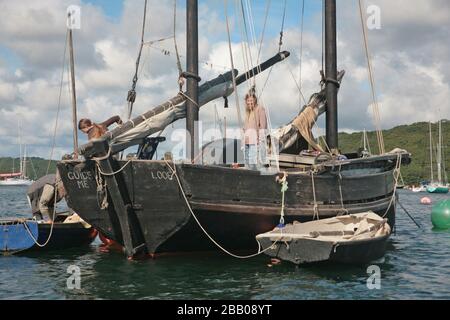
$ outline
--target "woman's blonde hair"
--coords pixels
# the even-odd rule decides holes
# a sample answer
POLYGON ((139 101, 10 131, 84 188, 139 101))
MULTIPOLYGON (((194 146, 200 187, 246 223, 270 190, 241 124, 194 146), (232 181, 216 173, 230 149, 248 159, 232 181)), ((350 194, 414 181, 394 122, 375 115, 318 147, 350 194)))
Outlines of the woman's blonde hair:
MULTIPOLYGON (((255 102, 255 106, 257 106, 257 99, 258 101, 256 94, 252 91, 251 91, 245 95, 245 102, 248 100, 246 99, 253 97, 255 102)), ((248 106, 247 103, 245 105, 245 109, 247 117, 250 115, 250 111, 251 111, 248 106)))

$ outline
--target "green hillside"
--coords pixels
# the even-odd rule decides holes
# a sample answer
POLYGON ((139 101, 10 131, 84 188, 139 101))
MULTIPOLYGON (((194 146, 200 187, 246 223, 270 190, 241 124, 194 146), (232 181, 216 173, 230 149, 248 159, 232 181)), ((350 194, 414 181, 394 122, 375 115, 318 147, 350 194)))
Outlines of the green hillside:
MULTIPOLYGON (((383 134, 385 146, 385 150, 389 151, 397 147, 406 150, 412 154, 412 161, 410 165, 401 168, 403 178, 406 184, 417 183, 421 181, 430 179, 430 165, 429 142, 429 126, 428 122, 419 122, 409 125, 401 125, 388 130, 383 130, 383 134)), ((352 152, 362 145, 362 132, 352 133, 353 134, 339 133, 339 146, 342 152, 352 152)), ((450 121, 442 121, 442 128, 443 140, 444 144, 443 155, 446 164, 445 168, 450 170, 450 156, 448 143, 450 139, 450 121)), ((376 138, 376 132, 372 131, 367 133, 372 153, 378 153, 378 146, 376 138)), ((436 123, 432 123, 432 131, 433 143, 435 147, 438 139, 438 127, 436 123)), ((434 146, 433 155, 434 161, 433 165, 436 173, 436 150, 434 146)))
MULTIPOLYGON (((36 157, 27 158, 27 176, 32 179, 36 179, 41 177, 46 174, 49 163, 49 161, 41 158, 36 157)), ((11 173, 14 166, 15 172, 19 172, 19 158, 4 157, 6 158, 0 158, 0 173, 11 173)), ((49 173, 56 173, 56 161, 51 161, 50 164, 49 173)))
MULTIPOLYGON (((396 147, 405 149, 412 154, 412 164, 402 167, 402 174, 405 184, 417 183, 423 180, 428 180, 430 177, 429 134, 427 122, 419 122, 409 125, 401 125, 388 130, 383 130, 383 133, 386 151, 390 151, 396 147)), ((339 133, 339 147, 343 153, 354 152, 362 145, 362 132, 352 133, 353 134, 339 133)), ((48 160, 34 157, 29 159, 27 169, 29 177, 34 179, 43 176, 47 172, 48 160)), ((446 161, 446 168, 450 169, 450 156, 448 144, 450 140, 450 121, 443 121, 442 128, 444 145, 443 156, 446 161)), ((13 158, 0 158, 0 173, 11 172, 13 165, 13 158)), ((376 133, 373 131, 367 133, 372 153, 378 153, 378 148, 376 140, 376 133)), ((437 126, 435 122, 432 126, 433 143, 436 144, 437 140, 437 126)), ((49 173, 54 173, 56 169, 56 161, 51 161, 50 166, 49 173)), ((18 170, 19 158, 14 159, 16 173, 18 170)), ((435 160, 435 150, 433 156, 435 160)), ((434 162, 434 168, 437 168, 434 162)))

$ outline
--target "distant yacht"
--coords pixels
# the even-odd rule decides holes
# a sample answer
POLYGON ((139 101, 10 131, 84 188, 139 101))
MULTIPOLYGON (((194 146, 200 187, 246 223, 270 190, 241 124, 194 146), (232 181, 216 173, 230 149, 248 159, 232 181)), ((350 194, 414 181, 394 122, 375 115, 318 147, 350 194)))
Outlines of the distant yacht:
POLYGON ((410 190, 413 192, 425 192, 427 191, 427 187, 423 185, 420 186, 416 187, 414 187, 410 190))
POLYGON ((12 177, 14 178, 9 178, 2 180, 0 180, 0 186, 28 186, 32 184, 33 182, 34 181, 27 178, 18 178, 12 177))
POLYGON ((28 178, 27 175, 27 165, 26 146, 25 149, 23 159, 21 153, 20 156, 20 172, 16 173, 14 173, 14 167, 13 169, 13 173, 0 174, 0 186, 27 186, 31 185, 34 181, 28 178))
MULTIPOLYGON (((449 193, 449 186, 447 182, 445 168, 443 159, 442 154, 443 143, 442 134, 442 130, 441 121, 439 121, 439 136, 437 146, 437 155, 436 159, 437 165, 437 179, 438 180, 434 181, 433 176, 433 171, 431 166, 431 182, 427 187, 427 192, 432 193, 449 193), (444 175, 444 180, 443 178, 444 175)), ((430 158, 432 156, 431 133, 431 122, 430 125, 430 158)), ((431 165, 432 167, 432 158, 431 159, 431 165)))

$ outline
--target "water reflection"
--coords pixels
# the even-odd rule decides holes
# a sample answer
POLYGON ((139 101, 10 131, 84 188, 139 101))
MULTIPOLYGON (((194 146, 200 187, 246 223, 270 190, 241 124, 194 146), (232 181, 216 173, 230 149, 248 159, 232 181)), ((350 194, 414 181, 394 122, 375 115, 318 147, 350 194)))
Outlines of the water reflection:
MULTIPOLYGON (((420 195, 401 190, 400 196, 401 202, 424 228, 420 229, 399 209, 397 216, 397 233, 389 240, 385 258, 372 263, 379 266, 381 271, 381 290, 371 290, 367 289, 367 266, 323 264, 297 267, 289 263, 269 267, 269 257, 261 256, 248 260, 238 260, 221 253, 205 253, 193 255, 169 256, 141 261, 127 261, 121 253, 100 251, 99 240, 89 247, 68 250, 63 252, 33 253, 18 256, 0 257, 0 298, 7 299, 412 299, 437 299, 450 298, 450 278, 447 273, 450 268, 450 231, 433 231, 430 219, 431 206, 420 205, 420 195), (69 275, 66 269, 71 265, 78 265, 81 271, 81 290, 69 290, 65 284, 69 275)), ((1 213, 7 212, 4 205, 10 201, 2 199, 1 213)), ((433 202, 441 198, 433 196, 433 202)), ((25 213, 26 208, 20 207, 25 213)))

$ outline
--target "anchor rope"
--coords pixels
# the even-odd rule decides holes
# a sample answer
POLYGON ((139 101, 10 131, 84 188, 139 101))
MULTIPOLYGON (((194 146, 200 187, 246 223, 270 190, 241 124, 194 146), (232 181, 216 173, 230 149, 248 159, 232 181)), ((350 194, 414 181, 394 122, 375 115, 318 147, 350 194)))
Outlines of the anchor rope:
POLYGON ((225 253, 235 258, 242 259, 246 259, 255 257, 271 249, 274 249, 276 243, 282 240, 282 235, 270 246, 265 249, 261 250, 261 244, 257 240, 258 246, 258 251, 254 254, 243 256, 237 255, 232 253, 219 244, 207 231, 203 226, 195 214, 188 200, 183 187, 181 183, 180 179, 176 170, 176 166, 175 163, 173 168, 167 160, 164 160, 169 169, 172 171, 172 175, 175 176, 178 185, 181 193, 185 202, 186 206, 196 222, 200 228, 204 233, 211 241, 215 245, 221 250, 225 253))

